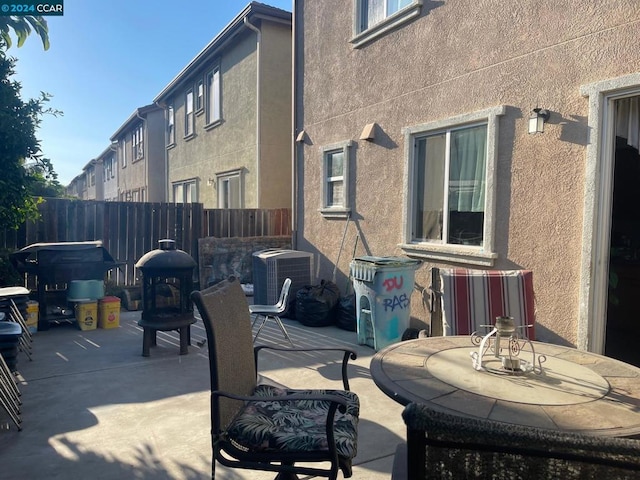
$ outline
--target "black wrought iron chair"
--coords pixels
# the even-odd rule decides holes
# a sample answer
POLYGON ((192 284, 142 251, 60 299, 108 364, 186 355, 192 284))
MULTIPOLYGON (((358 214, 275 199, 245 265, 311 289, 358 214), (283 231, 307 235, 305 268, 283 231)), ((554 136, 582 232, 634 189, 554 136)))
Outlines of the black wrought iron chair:
POLYGON ((392 480, 446 479, 539 480, 558 480, 640 479, 640 441, 630 439, 595 436, 507 424, 486 420, 470 419, 435 411, 424 405, 411 403, 405 409, 402 415, 407 427, 407 443, 404 453, 397 453, 392 480))
POLYGON ((356 359, 356 353, 350 349, 326 348, 313 350, 342 352, 342 377, 344 390, 292 390, 257 383, 258 357, 261 350, 270 349, 280 352, 309 352, 309 349, 294 349, 259 346, 253 347, 250 316, 247 301, 238 280, 230 279, 190 295, 205 325, 209 354, 211 390, 212 445, 213 449, 212 478, 215 478, 215 462, 230 467, 278 472, 278 479, 295 478, 296 474, 327 477, 335 480, 340 469, 347 478, 352 475, 352 460, 357 450, 357 426, 359 415, 359 400, 356 394, 349 391, 347 368, 349 358, 356 359), (309 465, 309 462, 325 462, 325 465, 309 465))

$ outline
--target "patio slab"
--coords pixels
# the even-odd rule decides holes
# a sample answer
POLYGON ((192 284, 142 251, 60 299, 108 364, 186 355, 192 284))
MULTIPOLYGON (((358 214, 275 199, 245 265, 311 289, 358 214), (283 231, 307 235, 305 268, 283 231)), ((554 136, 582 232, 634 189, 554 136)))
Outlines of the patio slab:
MULTIPOLYGON (((73 324, 55 326, 34 335, 32 362, 23 353, 17 358, 22 400, 23 431, 19 431, 0 413, 0 479, 70 479, 74 478, 195 480, 210 478, 209 370, 204 328, 200 321, 193 326, 188 355, 178 356, 179 341, 177 332, 158 332, 158 346, 151 349, 151 357, 142 357, 142 330, 136 325, 141 313, 122 311, 119 329, 81 331, 73 324)), ((369 364, 374 352, 370 347, 357 345, 356 333, 332 327, 308 328, 295 321, 282 319, 296 346, 347 346, 358 351, 358 359, 349 366, 351 389, 359 395, 361 402, 358 454, 355 460, 353 479, 361 480, 390 479, 395 446, 406 437, 401 416, 402 406, 389 399, 374 384, 369 373, 369 364)), ((286 356, 266 352, 260 359, 260 372, 266 379, 292 387, 341 388, 339 364, 325 354, 286 356)), ((271 473, 226 469, 218 464, 216 478, 222 480, 273 479, 271 473)), ((286 342, 276 325, 270 321, 260 334, 260 343, 286 346, 286 342)))

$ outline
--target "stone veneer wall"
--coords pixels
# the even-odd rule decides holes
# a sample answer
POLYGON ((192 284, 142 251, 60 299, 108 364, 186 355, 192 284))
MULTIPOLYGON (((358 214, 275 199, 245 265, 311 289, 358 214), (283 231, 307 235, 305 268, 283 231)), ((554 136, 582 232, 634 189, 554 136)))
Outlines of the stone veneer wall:
POLYGON ((272 248, 291 249, 291 236, 269 236, 267 237, 224 238, 206 237, 198 240, 199 260, 199 274, 200 288, 204 288, 227 278, 232 274, 240 279, 241 283, 253 283, 252 269, 253 265, 253 253, 265 249, 272 248))

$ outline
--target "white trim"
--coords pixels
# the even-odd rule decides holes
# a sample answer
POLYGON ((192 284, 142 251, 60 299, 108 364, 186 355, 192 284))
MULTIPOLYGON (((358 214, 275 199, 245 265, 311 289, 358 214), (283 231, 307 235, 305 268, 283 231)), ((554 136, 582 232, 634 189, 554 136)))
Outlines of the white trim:
POLYGON ((600 354, 604 353, 606 324, 608 277, 613 181, 613 145, 614 123, 612 117, 614 100, 634 95, 640 95, 640 72, 625 76, 582 86, 579 92, 589 100, 588 128, 589 136, 587 143, 586 156, 584 202, 584 217, 582 237, 582 246, 577 337, 577 348, 600 354))

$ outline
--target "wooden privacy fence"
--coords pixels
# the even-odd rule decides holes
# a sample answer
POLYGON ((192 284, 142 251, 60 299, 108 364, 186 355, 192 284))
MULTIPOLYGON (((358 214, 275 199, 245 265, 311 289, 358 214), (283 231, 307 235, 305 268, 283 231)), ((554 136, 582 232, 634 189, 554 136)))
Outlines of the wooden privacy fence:
POLYGON ((42 217, 36 222, 27 222, 17 230, 0 231, 0 247, 13 252, 33 243, 51 243, 69 241, 87 241, 100 240, 115 260, 122 264, 120 269, 109 272, 109 278, 119 285, 129 286, 136 283, 135 262, 148 251, 158 248, 158 241, 166 238, 175 239, 177 248, 189 253, 198 263, 198 239, 208 237, 226 238, 237 237, 291 236, 291 209, 204 209, 202 204, 180 204, 87 201, 68 199, 47 199, 38 207, 42 217))

